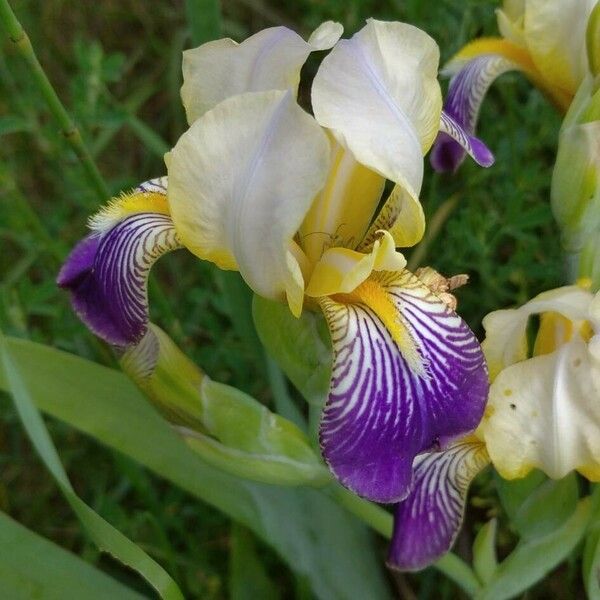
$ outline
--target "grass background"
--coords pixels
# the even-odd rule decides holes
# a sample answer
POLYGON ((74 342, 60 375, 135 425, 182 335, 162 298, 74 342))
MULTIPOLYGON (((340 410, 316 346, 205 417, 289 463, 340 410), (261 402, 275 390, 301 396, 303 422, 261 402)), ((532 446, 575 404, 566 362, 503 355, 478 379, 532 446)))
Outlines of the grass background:
MULTIPOLYGON (((165 172, 162 157, 185 129, 185 119, 179 98, 182 50, 218 31, 203 0, 99 0, 95 2, 15 0, 12 4, 32 40, 44 68, 79 127, 113 193, 165 172)), ((523 302, 534 294, 563 282, 563 267, 557 232, 549 208, 549 187, 560 117, 520 75, 509 74, 494 86, 482 111, 480 135, 496 153, 496 166, 484 171, 468 161, 455 177, 426 172, 422 200, 429 219, 449 198, 453 209, 437 235, 420 253, 422 261, 447 274, 469 273, 471 285, 459 291, 460 312, 480 335, 482 317, 491 310, 523 302)), ((66 296, 53 283, 63 256, 85 232, 85 219, 98 205, 76 159, 56 127, 18 55, 4 35, 0 39, 0 327, 5 333, 40 341, 109 365, 115 363, 110 352, 90 335, 72 313, 66 296)), ((100 446, 56 421, 48 424, 75 487, 85 501, 165 566, 189 597, 215 599, 228 597, 231 522, 226 518, 152 476, 131 461, 100 446)), ((175 253, 155 266, 151 291, 152 320, 160 324, 214 378, 241 388, 268 403, 271 397, 264 375, 264 356, 258 355, 225 297, 237 280, 183 253, 175 253)), ((443 62, 471 38, 496 33, 494 10, 498 3, 487 0, 299 0, 293 3, 253 0, 223 0, 220 34, 240 40, 266 26, 285 24, 306 35, 324 19, 341 20, 348 36, 359 28, 367 17, 408 21, 426 30, 440 45, 443 62)), ((133 586, 138 585, 133 575, 97 553, 30 447, 7 397, 0 395, 0 508, 28 527, 80 555, 133 586)), ((431 569, 422 574, 390 580, 404 597, 455 598, 459 592, 431 569)), ((477 481, 471 501, 471 516, 458 548, 467 549, 480 524, 500 511, 488 476, 477 481)), ((285 597, 311 598, 311 594, 267 547, 258 544, 267 571, 285 597)), ((530 597, 572 598, 574 570, 568 566, 537 587, 530 597)), ((499 549, 511 545, 511 531, 505 526, 500 528, 499 549)), ((310 79, 319 62, 312 56, 303 73, 310 79)))

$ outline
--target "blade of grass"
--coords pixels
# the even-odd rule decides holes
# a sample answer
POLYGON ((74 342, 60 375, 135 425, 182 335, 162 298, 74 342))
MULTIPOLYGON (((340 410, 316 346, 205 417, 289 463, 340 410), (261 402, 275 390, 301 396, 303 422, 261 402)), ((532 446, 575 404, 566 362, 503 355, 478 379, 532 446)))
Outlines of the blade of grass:
POLYGON ((3 598, 21 599, 42 598, 46 600, 63 600, 68 590, 77 590, 78 597, 88 600, 102 600, 108 598, 117 598, 121 600, 142 600, 143 596, 135 592, 69 552, 24 527, 0 511, 0 548, 11 550, 0 553, 0 578, 3 598), (34 556, 36 563, 31 563, 34 556))
POLYGON ((0 361, 16 410, 31 441, 36 450, 83 526, 99 547, 139 573, 153 586, 164 600, 183 600, 183 596, 177 585, 166 572, 140 548, 112 526, 80 499, 74 491, 39 412, 29 393, 28 387, 11 355, 11 350, 0 332, 0 361))
POLYGON ((30 40, 7 0, 0 0, 0 21, 7 32, 11 41, 28 66, 30 74, 38 89, 44 98, 50 111, 57 122, 65 138, 79 159, 86 174, 88 181, 97 195, 100 202, 104 202, 110 197, 110 193, 89 151, 84 143, 80 132, 71 119, 47 76, 36 55, 30 40))

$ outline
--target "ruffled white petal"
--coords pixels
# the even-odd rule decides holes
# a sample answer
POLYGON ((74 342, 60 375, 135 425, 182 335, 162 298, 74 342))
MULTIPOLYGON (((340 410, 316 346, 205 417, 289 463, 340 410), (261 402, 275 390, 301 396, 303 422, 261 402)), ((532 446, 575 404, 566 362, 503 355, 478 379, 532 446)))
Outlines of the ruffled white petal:
POLYGON ((597 0, 526 0, 524 20, 524 35, 528 49, 536 66, 546 80, 555 86, 574 94, 588 71, 585 38, 587 20, 597 0))
POLYGON ((533 468, 538 468, 557 480, 576 468, 591 480, 600 480, 600 337, 594 337, 588 345, 577 335, 553 353, 535 357, 508 367, 499 374, 491 386, 487 409, 479 430, 483 436, 492 462, 502 476, 509 479, 523 477, 533 468))
POLYGON ((558 313, 570 320, 581 322, 589 318, 589 310, 592 294, 576 286, 567 286, 542 293, 524 305, 516 309, 510 309, 495 311, 487 315, 482 322, 486 332, 486 337, 482 345, 488 364, 492 381, 500 371, 506 367, 527 358, 527 347, 526 328, 529 317, 534 314, 546 312, 553 312, 558 313))
POLYGON ((169 175, 169 203, 175 225, 183 243, 199 257, 215 262, 219 267, 227 269, 237 268, 255 292, 269 299, 282 299, 286 294, 297 299, 301 273, 291 247, 292 240, 315 196, 324 183, 329 165, 329 144, 326 136, 313 118, 297 105, 291 92, 271 91, 245 94, 227 99, 201 117, 181 138, 166 159, 169 175))
POLYGON ((229 38, 209 42, 197 48, 185 51, 183 55, 183 84, 181 93, 189 124, 227 97, 243 93, 257 91, 297 89, 301 69, 311 51, 328 49, 336 43, 344 29, 340 24, 329 21, 317 28, 307 43, 293 31, 285 27, 274 27, 262 30, 239 44, 229 38))
POLYGON ((437 78, 439 51, 434 41, 421 30, 406 24, 370 20, 365 27, 349 40, 341 40, 324 60, 314 80, 312 91, 312 103, 316 119, 325 127, 330 128, 338 141, 352 152, 358 161, 391 180, 403 184, 416 196, 419 192, 423 174, 423 154, 429 149, 438 131, 442 104, 441 93, 437 78))
POLYGON ((338 42, 343 32, 343 27, 340 23, 332 21, 328 21, 323 23, 313 31, 307 43, 316 51, 321 51, 330 49, 338 42))

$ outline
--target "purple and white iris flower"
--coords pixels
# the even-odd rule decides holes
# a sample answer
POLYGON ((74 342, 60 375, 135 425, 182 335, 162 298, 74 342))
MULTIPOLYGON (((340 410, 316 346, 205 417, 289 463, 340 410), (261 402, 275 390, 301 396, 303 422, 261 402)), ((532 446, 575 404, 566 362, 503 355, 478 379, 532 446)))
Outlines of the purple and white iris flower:
MULTIPOLYGON (((503 37, 478 39, 463 47, 444 68, 443 73, 451 77, 448 94, 443 109, 468 135, 474 135, 481 105, 487 91, 496 78, 509 71, 521 71, 535 85, 563 112, 567 111, 579 86, 590 73, 590 63, 600 64, 597 41, 589 44, 586 52, 586 29, 597 0, 505 0, 502 9, 497 10, 498 27, 503 37)), ((456 171, 466 156, 465 150, 442 130, 431 152, 431 165, 438 171, 456 171)), ((588 31, 588 36, 598 36, 598 30, 588 31)))
MULTIPOLYGON (((422 238, 425 222, 418 197, 423 177, 423 158, 440 130, 450 134, 482 165, 492 162, 488 149, 444 113, 437 76, 439 50, 432 38, 408 24, 370 20, 353 38, 340 40, 341 26, 330 22, 319 27, 307 42, 283 26, 261 31, 241 44, 221 39, 185 53, 182 95, 190 126, 166 158, 168 177, 147 182, 102 209, 90 222, 92 233, 72 251, 57 281, 71 291, 74 308, 88 326, 109 343, 124 347, 138 343, 148 327, 147 276, 153 262, 166 253, 182 247, 224 269, 237 269, 257 295, 286 303, 296 317, 304 310, 322 310, 329 327, 334 351, 329 395, 322 414, 320 440, 323 457, 336 478, 356 494, 380 503, 397 503, 417 492, 427 452, 448 448, 477 427, 484 410, 488 389, 487 369, 481 347, 466 323, 456 314, 451 282, 429 270, 414 274, 406 270, 404 256, 395 248, 412 246, 422 238), (301 68, 311 51, 332 49, 322 62, 312 86, 313 117, 295 101, 301 68), (382 202, 386 180, 395 186, 382 202)), ((437 496, 432 502, 452 501, 451 495, 437 496)), ((416 527, 432 527, 431 522, 421 521, 416 527)))

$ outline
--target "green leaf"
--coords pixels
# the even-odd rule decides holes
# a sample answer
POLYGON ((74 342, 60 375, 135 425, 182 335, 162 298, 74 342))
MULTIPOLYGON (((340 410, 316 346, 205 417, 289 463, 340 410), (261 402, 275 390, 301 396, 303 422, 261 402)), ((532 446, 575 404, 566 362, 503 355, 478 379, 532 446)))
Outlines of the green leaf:
POLYGON ((29 384, 36 375, 22 376, 18 361, 13 361, 12 350, 4 336, 0 332, 0 356, 6 382, 6 389, 11 393, 17 411, 32 443, 83 526, 102 551, 110 554, 142 575, 158 592, 166 600, 183 600, 183 596, 177 585, 160 565, 153 560, 140 548, 96 513, 75 494, 40 414, 31 397, 29 384))
POLYGON ((593 514, 592 523, 588 531, 583 552, 582 571, 584 583, 588 598, 591 600, 600 600, 600 485, 596 484, 594 492, 592 495, 593 509, 593 514))
POLYGON ((142 600, 142 596, 98 570, 78 557, 24 527, 0 511, 0 548, 4 549, 0 554, 0 579, 3 598, 14 600, 65 600, 67 590, 77 590, 77 597, 87 600, 104 600, 111 598, 122 600, 142 600))
POLYGON ((489 582, 493 576, 498 566, 495 547, 497 524, 496 519, 493 519, 483 525, 476 537, 473 544, 473 566, 476 573, 479 578, 484 584, 489 582))
POLYGON ((494 473, 495 483, 500 499, 501 503, 511 522, 515 519, 515 517, 522 505, 527 499, 547 478, 544 473, 538 470, 534 470, 525 477, 521 479, 513 480, 506 480, 502 478, 496 473, 494 473))
POLYGON ((483 591, 478 597, 479 600, 504 600, 518 595, 540 580, 551 570, 566 558, 583 536, 587 527, 591 513, 591 503, 590 498, 585 498, 579 502, 575 511, 560 527, 544 536, 520 541, 512 553, 501 563, 483 591))
POLYGON ((236 523, 232 526, 231 541, 229 589, 229 600, 277 600, 279 595, 276 587, 268 577, 257 553, 250 531, 236 523))
POLYGON ((261 341, 269 353, 277 362, 294 385, 308 402, 320 406, 324 404, 328 390, 331 371, 331 349, 324 319, 318 314, 305 311, 299 319, 293 316, 286 305, 268 300, 255 295, 253 305, 253 314, 255 326, 261 341))
POLYGON ((521 506, 514 516, 512 522, 522 538, 529 539, 545 535, 560 526, 575 510, 579 497, 576 474, 574 472, 560 480, 547 480, 531 493, 521 506))
MULTIPOLYGON (((319 490, 304 488, 282 488, 235 478, 204 463, 152 408, 135 386, 123 374, 66 353, 29 341, 7 338, 12 357, 28 384, 31 397, 42 410, 99 440, 104 444, 130 457, 200 499, 214 506, 248 527, 275 549, 299 575, 308 577, 317 598, 367 598, 375 600, 390 597, 381 566, 382 562, 373 546, 370 532, 332 499, 319 490)), ((8 389, 8 382, 0 372, 0 389, 8 389)))

